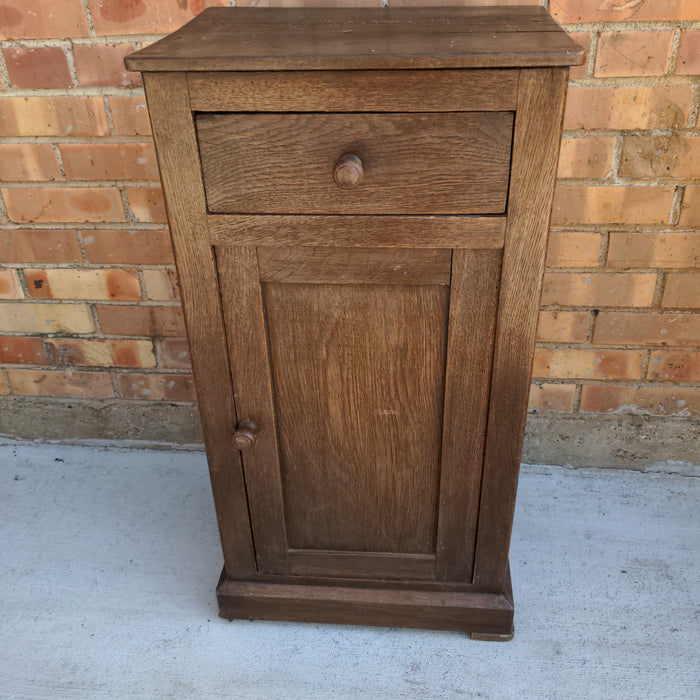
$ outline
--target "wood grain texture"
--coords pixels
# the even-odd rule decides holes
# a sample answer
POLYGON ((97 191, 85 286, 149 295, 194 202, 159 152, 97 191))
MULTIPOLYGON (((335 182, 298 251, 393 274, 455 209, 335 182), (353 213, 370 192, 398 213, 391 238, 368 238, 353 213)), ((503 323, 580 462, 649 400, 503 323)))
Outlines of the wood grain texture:
POLYGON ((511 112, 483 113, 375 114, 199 114, 196 121, 208 207, 212 213, 342 214, 496 214, 504 212, 508 186, 513 117, 511 112), (359 185, 351 189, 339 188, 333 180, 333 169, 339 158, 349 152, 361 158, 365 172, 359 185))
POLYGON ((471 579, 474 556, 491 372, 491 364, 497 307, 501 260, 501 251, 455 250, 453 254, 443 431, 437 555, 437 577, 442 580, 461 581, 471 579))
POLYGON ((449 285, 451 272, 451 251, 442 249, 417 250, 332 248, 294 248, 269 247, 258 249, 258 260, 261 282, 323 284, 402 284, 449 285))
POLYGON ((217 249, 219 280, 239 420, 250 420, 256 427, 255 446, 241 453, 245 472, 245 480, 258 569, 264 572, 283 573, 287 571, 287 549, 277 446, 277 436, 264 315, 255 248, 243 247, 217 249))
POLYGON ((474 575, 475 590, 495 593, 503 590, 507 569, 507 560, 525 423, 541 287, 564 107, 568 69, 523 70, 520 82, 514 140, 509 206, 493 364, 492 381, 474 575))
POLYGON ((505 67, 564 65, 579 65, 583 60, 584 50, 570 39, 541 7, 425 7, 421 8, 284 8, 214 8, 206 10, 181 30, 127 58, 126 65, 131 70, 231 71, 245 70, 382 69, 505 67))
POLYGON ((144 82, 175 257, 179 272, 179 284, 191 351, 197 393, 226 569, 230 576, 251 576, 256 571, 242 469, 239 455, 232 450, 230 440, 237 420, 231 387, 226 344, 218 291, 217 272, 208 234, 203 186, 193 122, 188 99, 186 79, 183 74, 144 74, 144 82))
POLYGON ((346 551, 427 554, 435 552, 435 545, 448 292, 444 286, 291 285, 265 284, 264 295, 276 406, 288 541, 291 548, 346 551))
POLYGON ((434 581, 436 561, 434 555, 396 554, 301 550, 291 550, 289 554, 290 572, 300 576, 312 576, 357 577, 388 580, 434 581))
POLYGON ((373 112, 514 111, 516 103, 518 70, 361 71, 313 71, 202 73, 192 73, 187 76, 193 110, 244 112, 248 111, 373 112))
POLYGON ((446 216, 374 216, 354 215, 350 216, 256 215, 209 215, 207 219, 211 241, 215 245, 325 247, 337 247, 435 249, 471 248, 478 249, 499 249, 504 246, 506 217, 446 216))

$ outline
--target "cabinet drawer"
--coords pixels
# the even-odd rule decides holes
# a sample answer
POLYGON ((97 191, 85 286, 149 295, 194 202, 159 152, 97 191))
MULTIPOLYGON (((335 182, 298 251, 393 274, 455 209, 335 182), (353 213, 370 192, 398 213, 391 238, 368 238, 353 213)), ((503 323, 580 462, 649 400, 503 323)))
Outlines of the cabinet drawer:
POLYGON ((215 213, 334 214, 499 214, 505 211, 508 187, 513 120, 512 112, 466 113, 360 114, 271 114, 198 114, 196 122, 208 210, 215 213), (346 170, 338 172, 343 158, 346 170))

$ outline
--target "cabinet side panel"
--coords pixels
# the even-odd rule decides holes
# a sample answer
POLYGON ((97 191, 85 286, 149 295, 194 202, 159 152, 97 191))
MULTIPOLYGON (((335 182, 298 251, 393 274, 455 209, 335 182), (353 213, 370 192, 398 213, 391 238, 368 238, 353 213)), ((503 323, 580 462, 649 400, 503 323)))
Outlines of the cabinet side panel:
POLYGON ((268 283, 263 286, 269 334, 288 538, 292 548, 337 551, 431 554, 435 547, 448 287, 441 285, 284 284, 268 283))
POLYGON ((179 278, 180 290, 190 345, 198 399, 227 574, 239 577, 254 575, 255 565, 240 456, 232 450, 231 441, 236 419, 218 290, 216 267, 206 222, 206 208, 198 151, 188 97, 186 75, 175 73, 146 74, 144 82, 179 278))
POLYGON ((521 71, 513 146, 513 158, 494 357, 474 574, 475 591, 502 592, 507 573, 508 554, 526 415, 537 320, 560 138, 568 69, 526 69, 521 71))

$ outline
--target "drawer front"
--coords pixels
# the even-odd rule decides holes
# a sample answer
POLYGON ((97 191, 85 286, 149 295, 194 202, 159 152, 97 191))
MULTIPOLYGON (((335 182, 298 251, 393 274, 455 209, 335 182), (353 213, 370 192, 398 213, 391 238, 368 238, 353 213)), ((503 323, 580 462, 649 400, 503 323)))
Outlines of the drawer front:
POLYGON ((329 214, 499 214, 505 211, 508 187, 513 120, 512 112, 466 113, 366 114, 277 114, 198 114, 196 121, 208 210, 213 213, 329 214))

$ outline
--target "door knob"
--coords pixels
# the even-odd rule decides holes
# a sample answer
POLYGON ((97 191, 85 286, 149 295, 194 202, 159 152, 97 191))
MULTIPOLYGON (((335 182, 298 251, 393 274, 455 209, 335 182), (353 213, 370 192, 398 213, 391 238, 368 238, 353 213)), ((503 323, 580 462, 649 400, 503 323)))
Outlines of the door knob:
POLYGON ((236 430, 233 435, 232 440, 235 447, 240 450, 250 449, 255 445, 256 439, 256 426, 252 421, 245 419, 240 421, 236 430))

